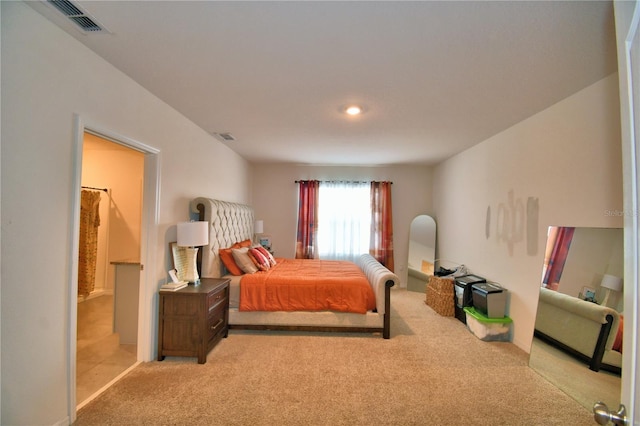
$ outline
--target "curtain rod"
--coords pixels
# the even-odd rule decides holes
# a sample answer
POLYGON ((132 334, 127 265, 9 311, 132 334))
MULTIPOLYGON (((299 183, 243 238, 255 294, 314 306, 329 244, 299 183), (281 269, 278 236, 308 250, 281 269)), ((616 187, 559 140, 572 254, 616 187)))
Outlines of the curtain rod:
POLYGON ((99 188, 87 186, 83 186, 80 188, 85 189, 95 190, 102 191, 108 193, 108 189, 106 188, 99 188))
MULTIPOLYGON (((337 180, 320 180, 317 182, 324 183, 364 183, 379 182, 383 182, 381 181, 363 181, 337 180)), ((304 179, 303 181, 297 180, 293 181, 296 183, 304 182, 304 179)), ((394 183, 392 182, 388 182, 392 184, 394 183)))

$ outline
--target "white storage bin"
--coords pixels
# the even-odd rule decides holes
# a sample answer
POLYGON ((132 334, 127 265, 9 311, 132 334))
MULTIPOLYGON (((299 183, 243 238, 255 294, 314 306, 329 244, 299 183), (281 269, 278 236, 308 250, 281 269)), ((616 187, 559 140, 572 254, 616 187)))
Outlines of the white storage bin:
POLYGON ((511 338, 511 331, 512 321, 510 317, 496 318, 489 318, 485 316, 472 307, 465 307, 464 309, 466 313, 466 324, 469 331, 481 340, 486 341, 494 341, 509 342, 511 338))

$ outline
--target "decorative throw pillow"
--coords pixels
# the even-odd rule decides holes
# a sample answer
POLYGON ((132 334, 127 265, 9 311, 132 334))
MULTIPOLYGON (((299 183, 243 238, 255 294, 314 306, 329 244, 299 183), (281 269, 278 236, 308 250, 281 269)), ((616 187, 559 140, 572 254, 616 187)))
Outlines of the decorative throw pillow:
POLYGON ((232 248, 228 248, 224 249, 219 249, 219 256, 221 260, 230 274, 240 276, 238 275, 243 275, 244 272, 241 269, 236 263, 234 258, 232 254, 232 248))
POLYGON ((615 351, 621 352, 622 354, 623 338, 623 331, 624 315, 620 315, 619 320, 619 325, 615 340, 612 349, 615 351))
POLYGON ((236 263, 240 269, 246 273, 252 274, 258 271, 257 267, 251 259, 248 253, 249 249, 247 246, 242 248, 232 248, 232 255, 236 263))
POLYGON ((245 274, 236 263, 233 257, 231 250, 244 247, 251 247, 251 241, 252 240, 248 239, 243 241, 234 243, 231 247, 223 249, 219 249, 219 256, 221 260, 230 274, 239 276, 245 274))
POLYGON ((239 242, 237 242, 235 243, 233 248, 251 247, 252 243, 253 242, 249 239, 239 242))
POLYGON ((256 247, 249 248, 249 254, 252 259, 260 271, 268 271, 271 265, 267 257, 262 254, 256 247))
POLYGON ((270 252, 267 249, 260 245, 254 247, 268 259, 270 266, 272 266, 276 265, 276 262, 274 258, 270 252))

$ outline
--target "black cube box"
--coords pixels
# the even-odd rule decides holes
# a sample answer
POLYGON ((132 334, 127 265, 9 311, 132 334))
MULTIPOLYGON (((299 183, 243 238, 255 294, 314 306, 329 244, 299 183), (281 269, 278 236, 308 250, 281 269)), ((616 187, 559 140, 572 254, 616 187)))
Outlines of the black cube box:
POLYGON ((455 278, 455 317, 462 322, 466 324, 466 314, 463 308, 473 306, 472 289, 473 284, 486 282, 486 279, 476 275, 467 275, 455 278))

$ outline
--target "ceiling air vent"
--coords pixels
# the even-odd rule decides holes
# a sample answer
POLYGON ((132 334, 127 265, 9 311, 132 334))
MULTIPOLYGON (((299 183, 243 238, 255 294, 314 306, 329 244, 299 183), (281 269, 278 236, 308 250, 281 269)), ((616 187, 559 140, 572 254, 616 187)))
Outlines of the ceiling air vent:
POLYGON ((55 8, 63 14, 70 20, 76 24, 82 31, 91 33, 102 32, 107 32, 101 25, 96 22, 96 20, 78 6, 67 0, 47 0, 47 3, 55 8))
POLYGON ((235 141, 236 139, 232 134, 227 132, 228 133, 216 133, 215 136, 222 141, 225 142, 235 141))

